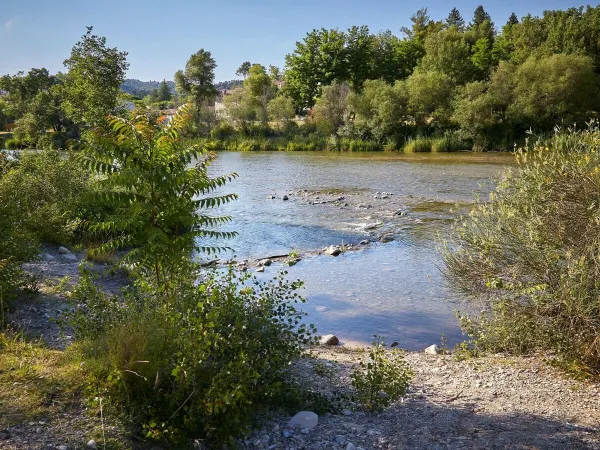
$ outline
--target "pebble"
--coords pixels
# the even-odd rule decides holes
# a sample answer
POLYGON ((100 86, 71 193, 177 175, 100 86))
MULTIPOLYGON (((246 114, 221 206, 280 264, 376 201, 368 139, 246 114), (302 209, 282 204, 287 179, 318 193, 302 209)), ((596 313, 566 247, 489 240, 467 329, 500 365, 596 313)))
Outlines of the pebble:
POLYGON ((261 273, 265 271, 265 270, 264 266, 261 266, 257 268, 256 271, 256 272, 261 273))
POLYGON ((96 441, 93 439, 92 439, 88 441, 87 446, 89 448, 93 448, 94 450, 97 446, 96 441))
POLYGON ((350 416, 352 415, 352 411, 348 410, 349 409, 344 409, 342 412, 343 415, 346 416, 350 416))
POLYGON ((345 436, 341 435, 336 435, 335 440, 335 442, 341 445, 345 444, 346 440, 345 436))
POLYGON ((351 442, 349 442, 345 448, 345 450, 356 450, 356 449, 355 445, 351 442))
POLYGON ((287 430, 283 430, 282 435, 285 438, 290 438, 292 434, 291 433, 291 432, 287 430))
POLYGON ((282 200, 287 201, 289 198, 287 195, 283 195, 282 200))
POLYGON ((294 427, 299 426, 303 428, 311 429, 318 425, 318 415, 313 412, 309 411, 301 411, 294 416, 288 423, 289 426, 294 427))

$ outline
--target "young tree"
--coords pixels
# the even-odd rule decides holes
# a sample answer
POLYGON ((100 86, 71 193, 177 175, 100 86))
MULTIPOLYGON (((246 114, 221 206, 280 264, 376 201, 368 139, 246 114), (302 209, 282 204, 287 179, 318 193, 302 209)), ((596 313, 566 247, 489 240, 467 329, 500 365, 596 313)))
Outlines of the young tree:
POLYGON ((244 61, 236 71, 236 75, 241 76, 245 79, 247 76, 252 65, 249 61, 244 61))
POLYGON ((106 46, 106 38, 92 34, 93 27, 87 27, 87 32, 73 48, 70 57, 63 62, 68 71, 65 77, 64 89, 65 97, 63 107, 69 119, 78 125, 85 127, 94 127, 105 123, 108 115, 114 112, 117 106, 120 87, 125 78, 125 74, 129 66, 126 60, 127 53, 106 46))
POLYGON ((261 121, 267 121, 267 104, 275 95, 276 89, 271 79, 262 65, 256 64, 250 68, 247 78, 244 82, 244 90, 247 91, 253 104, 257 110, 257 115, 261 121))
POLYGON ((458 9, 454 7, 450 12, 448 16, 445 21, 446 26, 448 27, 455 26, 459 31, 463 31, 465 27, 465 22, 463 18, 458 9))
POLYGON ((472 80, 474 73, 474 68, 471 59, 471 53, 468 45, 464 38, 464 33, 459 32, 456 28, 452 27, 428 36, 425 42, 425 55, 421 61, 420 66, 424 71, 434 71, 446 74, 455 84, 463 84, 472 80))
POLYGON ((347 83, 335 83, 332 85, 324 87, 322 96, 318 99, 313 111, 315 119, 319 128, 324 134, 329 135, 337 136, 337 132, 344 123, 344 115, 346 111, 347 103, 347 98, 350 92, 350 88, 347 83))
POLYGON ((267 103, 267 111, 269 119, 275 121, 285 121, 292 120, 295 116, 295 109, 292 100, 288 97, 284 95, 279 95, 267 103))
POLYGON ((279 67, 273 65, 269 65, 268 72, 268 74, 272 81, 278 81, 282 80, 283 76, 282 72, 279 68, 279 67))
POLYGON ((196 108, 201 108, 208 101, 216 97, 217 91, 214 85, 214 71, 217 66, 215 61, 212 57, 210 52, 200 49, 199 51, 191 55, 185 66, 185 70, 180 70, 175 73, 175 82, 177 87, 177 91, 182 95, 190 97, 196 108))

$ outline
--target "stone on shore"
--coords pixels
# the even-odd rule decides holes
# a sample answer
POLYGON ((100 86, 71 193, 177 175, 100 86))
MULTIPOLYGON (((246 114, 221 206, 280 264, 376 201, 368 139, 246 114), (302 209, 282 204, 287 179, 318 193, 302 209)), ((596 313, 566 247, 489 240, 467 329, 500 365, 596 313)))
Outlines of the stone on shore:
POLYGON ((320 341, 321 345, 327 345, 334 346, 339 344, 339 340, 336 336, 332 334, 328 334, 321 337, 320 341))
POLYGON ((317 426, 318 422, 318 415, 313 412, 309 411, 301 411, 291 418, 288 424, 291 427, 299 427, 303 429, 307 429, 309 430, 317 426))
POLYGON ((60 246, 58 249, 58 253, 62 255, 66 254, 70 254, 71 253, 70 250, 63 246, 60 246))
POLYGON ((425 349, 424 352, 428 354, 436 355, 440 353, 439 347, 435 344, 433 344, 425 349))
POLYGON ((77 262, 77 258, 74 254, 70 253, 66 254, 61 254, 61 258, 70 262, 77 262))
POLYGON ((335 246, 328 246, 324 251, 325 254, 332 256, 337 256, 341 254, 341 250, 339 247, 335 246))

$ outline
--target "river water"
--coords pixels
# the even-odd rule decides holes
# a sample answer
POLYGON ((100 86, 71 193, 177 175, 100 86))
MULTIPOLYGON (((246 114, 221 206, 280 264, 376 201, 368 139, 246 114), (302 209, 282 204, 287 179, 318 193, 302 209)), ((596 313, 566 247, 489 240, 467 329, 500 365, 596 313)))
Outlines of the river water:
MULTIPOLYGON (((436 238, 449 232, 449 218, 462 210, 454 205, 473 201, 476 196, 487 198, 494 177, 513 161, 512 155, 496 153, 408 154, 369 153, 353 154, 344 153, 222 152, 211 167, 212 175, 236 172, 239 176, 222 192, 236 192, 240 199, 218 210, 234 219, 228 227, 240 234, 225 244, 233 248, 236 259, 259 258, 296 251, 302 254, 331 245, 359 243, 366 235, 358 226, 370 220, 369 211, 351 207, 341 208, 310 204, 298 193, 304 190, 335 193, 371 202, 377 192, 390 192, 389 209, 406 208, 410 212, 400 225, 393 228, 395 240, 386 244, 375 242, 362 251, 347 252, 336 258, 324 255, 304 257, 297 265, 287 269, 290 277, 305 281, 307 322, 316 324, 320 334, 336 334, 342 342, 353 345, 370 343, 375 335, 383 336, 388 343, 397 341, 400 347, 415 350, 439 341, 443 333, 451 346, 462 338, 453 311, 458 307, 457 298, 444 283, 440 270, 442 262, 437 251, 436 238), (285 193, 290 195, 290 201, 280 199, 285 193)), ((270 278, 284 266, 274 263, 261 278, 270 278)))

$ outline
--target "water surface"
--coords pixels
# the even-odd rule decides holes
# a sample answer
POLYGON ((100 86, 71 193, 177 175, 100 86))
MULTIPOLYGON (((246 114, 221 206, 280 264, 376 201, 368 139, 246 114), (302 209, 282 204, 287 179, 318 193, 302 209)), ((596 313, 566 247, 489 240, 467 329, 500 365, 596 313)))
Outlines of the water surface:
MULTIPOLYGON (((300 252, 319 249, 332 244, 356 243, 366 237, 352 224, 369 212, 344 210, 309 204, 293 195, 288 202, 280 199, 285 193, 306 190, 357 192, 370 197, 376 192, 391 192, 396 203, 450 204, 472 201, 476 195, 487 197, 494 177, 513 160, 510 155, 497 153, 411 154, 363 153, 359 154, 258 152, 250 153, 222 152, 211 168, 213 174, 236 172, 239 177, 224 189, 239 194, 239 200, 226 205, 221 211, 233 217, 230 227, 240 235, 226 244, 235 249, 237 259, 266 257, 296 250, 300 252)), ((309 313, 308 320, 317 324, 320 334, 334 333, 346 343, 370 343, 374 335, 383 335, 388 343, 395 341, 403 348, 416 349, 438 342, 443 332, 451 345, 462 338, 453 313, 455 297, 444 284, 439 270, 441 263, 434 240, 438 234, 447 232, 448 221, 434 221, 424 223, 414 223, 395 231, 396 241, 385 244, 377 243, 362 251, 346 253, 337 258, 325 256, 307 257, 289 270, 291 277, 305 280, 305 295, 309 300, 304 309, 309 313)), ((262 277, 271 277, 280 267, 273 265, 262 277)))

